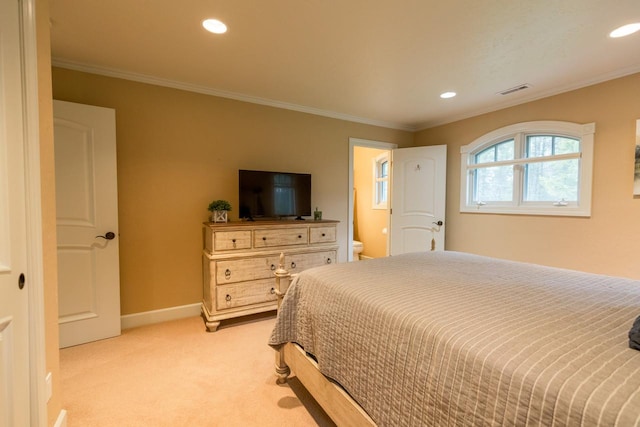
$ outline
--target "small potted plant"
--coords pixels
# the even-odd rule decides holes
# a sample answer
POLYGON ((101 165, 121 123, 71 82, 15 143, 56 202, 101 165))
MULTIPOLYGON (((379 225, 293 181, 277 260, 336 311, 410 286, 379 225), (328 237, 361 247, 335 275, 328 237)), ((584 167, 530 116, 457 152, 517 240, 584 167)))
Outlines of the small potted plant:
POLYGON ((228 217, 227 213, 232 210, 231 204, 225 200, 216 200, 209 203, 208 210, 212 213, 210 218, 212 222, 222 222, 226 223, 228 221, 228 217))

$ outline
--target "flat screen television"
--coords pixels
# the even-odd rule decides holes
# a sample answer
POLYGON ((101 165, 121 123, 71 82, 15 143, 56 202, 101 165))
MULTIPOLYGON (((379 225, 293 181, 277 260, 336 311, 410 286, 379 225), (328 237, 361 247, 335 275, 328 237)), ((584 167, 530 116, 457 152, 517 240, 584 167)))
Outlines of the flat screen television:
POLYGON ((302 217, 311 215, 311 175, 298 173, 245 170, 239 170, 239 214, 240 218, 251 220, 262 219, 270 219, 288 217, 294 217, 298 219, 303 219, 302 217))

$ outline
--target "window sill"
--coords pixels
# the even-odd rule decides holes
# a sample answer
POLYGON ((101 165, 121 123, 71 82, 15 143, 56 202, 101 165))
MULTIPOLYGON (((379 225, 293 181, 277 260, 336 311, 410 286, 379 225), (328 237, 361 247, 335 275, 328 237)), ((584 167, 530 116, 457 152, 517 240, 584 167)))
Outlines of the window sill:
POLYGON ((572 207, 542 208, 521 208, 490 206, 485 205, 478 207, 474 206, 462 207, 460 210, 461 213, 484 214, 498 214, 521 215, 546 216, 587 217, 591 216, 590 210, 584 208, 572 207))

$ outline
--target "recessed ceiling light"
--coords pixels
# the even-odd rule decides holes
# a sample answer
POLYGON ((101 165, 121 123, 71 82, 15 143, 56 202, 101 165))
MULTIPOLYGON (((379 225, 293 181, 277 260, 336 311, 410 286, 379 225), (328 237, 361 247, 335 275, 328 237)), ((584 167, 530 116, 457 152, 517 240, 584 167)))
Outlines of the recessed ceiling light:
POLYGON ((202 22, 203 27, 208 31, 217 34, 222 34, 226 32, 227 30, 227 26, 222 22, 216 19, 207 19, 202 22))
POLYGON ((456 92, 451 92, 451 91, 449 92, 445 92, 440 95, 441 98, 446 99, 455 97, 457 95, 456 92))
POLYGON ((612 31, 609 35, 609 36, 613 38, 617 38, 627 36, 636 32, 640 30, 640 22, 636 23, 633 23, 622 26, 612 31))

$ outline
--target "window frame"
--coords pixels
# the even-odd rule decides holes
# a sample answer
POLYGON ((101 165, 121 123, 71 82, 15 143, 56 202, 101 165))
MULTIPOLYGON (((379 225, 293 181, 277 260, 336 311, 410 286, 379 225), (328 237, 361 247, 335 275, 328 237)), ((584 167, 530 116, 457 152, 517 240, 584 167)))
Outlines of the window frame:
POLYGON ((389 152, 385 152, 380 154, 373 159, 373 192, 372 209, 388 209, 388 200, 390 180, 391 165, 389 152), (387 199, 381 202, 381 186, 386 182, 387 189, 386 193, 387 199), (381 178, 381 171, 382 165, 386 162, 387 164, 387 176, 381 178))
POLYGON ((591 205, 593 158, 595 123, 582 124, 558 121, 532 121, 507 126, 488 133, 478 138, 471 143, 461 147, 460 213, 486 213, 563 216, 578 216, 587 217, 591 216, 591 205), (579 171, 578 198, 577 202, 568 202, 562 201, 544 202, 524 201, 524 165, 537 162, 568 159, 576 157, 579 161, 579 171), (486 149, 510 139, 514 139, 514 159, 495 162, 497 166, 513 165, 513 199, 507 202, 472 203, 474 185, 473 178, 473 171, 478 168, 475 162, 475 155, 486 149), (548 156, 544 158, 527 158, 525 152, 526 138, 533 135, 547 135, 574 138, 581 142, 578 154, 548 156))

